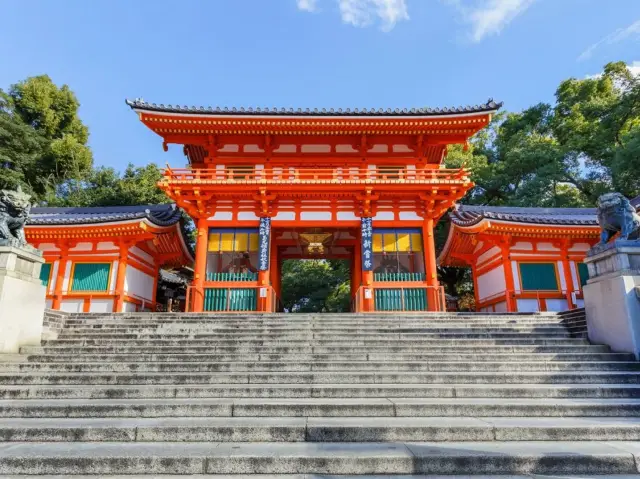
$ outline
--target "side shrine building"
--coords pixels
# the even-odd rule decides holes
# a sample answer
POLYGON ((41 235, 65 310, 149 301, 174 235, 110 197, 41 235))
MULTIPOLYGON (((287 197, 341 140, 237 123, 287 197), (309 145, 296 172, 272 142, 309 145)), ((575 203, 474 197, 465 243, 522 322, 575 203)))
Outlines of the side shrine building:
POLYGON ((170 143, 181 145, 190 165, 185 169, 167 169, 159 186, 196 221, 197 230, 194 281, 188 292, 190 311, 275 311, 280 290, 281 261, 291 258, 342 258, 350 261, 354 311, 433 310, 444 309, 444 295, 437 279, 433 224, 473 186, 466 169, 444 169, 442 165, 448 144, 466 144, 469 138, 487 125, 501 104, 490 101, 481 106, 448 109, 368 110, 232 109, 164 106, 137 100, 127 102, 143 123, 161 138, 165 151, 170 143))
POLYGON ((438 259, 439 263, 445 266, 472 267, 476 307, 476 311, 505 312, 562 311, 584 306, 582 288, 589 276, 583 260, 588 250, 599 241, 600 231, 595 208, 530 208, 458 205, 450 214, 451 225, 446 243, 438 259))
POLYGON ((45 262, 41 270, 41 280, 47 289, 46 304, 50 308, 71 312, 130 312, 154 309, 160 267, 167 265, 183 266, 194 261, 180 222, 182 213, 174 204, 159 205, 103 207, 71 207, 67 208, 43 207, 33 208, 25 232, 28 242, 35 247, 43 251, 45 262))

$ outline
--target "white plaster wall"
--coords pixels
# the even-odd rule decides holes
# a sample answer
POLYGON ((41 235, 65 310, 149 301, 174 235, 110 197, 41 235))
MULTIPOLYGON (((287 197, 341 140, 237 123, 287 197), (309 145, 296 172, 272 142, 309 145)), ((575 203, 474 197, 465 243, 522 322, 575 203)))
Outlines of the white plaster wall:
POLYGON ((51 243, 43 243, 39 244, 38 249, 42 251, 59 251, 59 249, 55 244, 51 243))
POLYGON ((507 312, 507 305, 505 301, 497 303, 493 306, 495 307, 495 312, 507 312))
POLYGON ((304 211, 300 213, 300 219, 304 221, 321 220, 331 220, 331 212, 327 211, 328 212, 310 211, 304 211))
POLYGON ((557 312, 569 310, 568 304, 566 299, 546 299, 546 307, 547 311, 557 312))
POLYGON ((353 212, 349 211, 339 211, 341 212, 337 212, 337 220, 342 221, 348 221, 359 220, 359 219, 353 212))
POLYGON ((119 265, 119 261, 115 260, 112 265, 111 268, 111 276, 109 280, 109 285, 108 290, 110 291, 114 291, 116 287, 117 275, 119 265))
POLYGON ((124 292, 131 295, 150 300, 152 299, 154 282, 154 278, 147 274, 130 265, 127 265, 125 273, 125 281, 124 292))
POLYGON ((220 212, 217 212, 212 216, 208 218, 209 220, 216 221, 227 221, 232 220, 233 216, 233 212, 222 211, 218 211, 220 212))
POLYGON ((587 251, 590 249, 590 245, 587 243, 576 243, 568 250, 571 251, 587 251))
POLYGON ((61 302, 60 309, 61 311, 70 312, 83 312, 84 299, 63 299, 61 302))
POLYGON ((115 243, 111 242, 99 242, 97 246, 97 250, 110 250, 117 249, 115 243))
POLYGON ((69 289, 71 276, 72 262, 67 260, 66 263, 62 289, 63 292, 67 292, 69 289))
POLYGON ((502 292, 506 290, 506 285, 503 265, 499 265, 499 266, 481 275, 477 278, 478 290, 478 296, 480 300, 502 292))
POLYGON ((477 258, 476 265, 479 266, 484 262, 491 258, 499 253, 500 253, 500 249, 497 247, 493 247, 481 255, 477 258))
POLYGON ((52 305, 53 301, 52 299, 47 299, 45 302, 45 307, 48 309, 52 309, 52 305))
POLYGON ((238 220, 254 220, 259 221, 259 217, 252 212, 248 211, 240 211, 242 212, 238 212, 238 220))
POLYGON ((554 246, 550 243, 538 243, 537 248, 540 251, 560 251, 560 249, 554 246))
POLYGON ((90 312, 102 313, 106 313, 113 312, 114 302, 112 299, 92 299, 90 303, 90 309, 89 307, 90 312))
POLYGON ((383 212, 379 212, 372 218, 375 220, 394 220, 394 213, 391 211, 381 211, 383 212))
POLYGON ((291 221, 295 220, 295 212, 291 211, 279 211, 277 215, 271 219, 273 220, 271 221, 291 221))
POLYGON ((69 249, 70 252, 74 252, 89 251, 91 250, 93 246, 91 242, 81 242, 83 243, 79 243, 73 248, 69 249))
POLYGON ((518 265, 517 261, 511 261, 512 274, 514 285, 514 290, 516 291, 520 291, 521 289, 520 277, 519 274, 518 265))
POLYGON ((516 242, 512 247, 512 249, 527 250, 533 250, 533 246, 532 243, 528 242, 516 242))
POLYGON ((133 253, 135 255, 139 258, 141 258, 148 263, 152 265, 154 265, 155 264, 153 256, 145 252, 141 249, 138 247, 134 246, 129 249, 129 253, 133 253))
POLYGON ((50 278, 49 287, 49 294, 53 294, 55 290, 55 286, 57 278, 58 268, 59 268, 60 260, 56 260, 52 265, 52 270, 50 278))
POLYGON ((561 261, 557 261, 557 268, 560 285, 560 290, 563 291, 567 291, 568 288, 565 280, 564 267, 563 262, 561 261))
POLYGON ((584 308, 584 300, 582 299, 576 299, 575 302, 577 308, 584 308))
POLYGON ((136 312, 136 304, 128 302, 125 301, 123 304, 123 312, 136 312))
POLYGON ((574 261, 570 261, 570 265, 571 275, 574 287, 573 288, 574 291, 579 291, 580 289, 579 277, 578 276, 576 263, 574 261))
POLYGON ((402 220, 422 220, 422 218, 413 211, 400 211, 399 215, 399 219, 402 220))
POLYGON ((517 299, 516 302, 518 312, 535 312, 539 311, 539 307, 537 299, 517 299))

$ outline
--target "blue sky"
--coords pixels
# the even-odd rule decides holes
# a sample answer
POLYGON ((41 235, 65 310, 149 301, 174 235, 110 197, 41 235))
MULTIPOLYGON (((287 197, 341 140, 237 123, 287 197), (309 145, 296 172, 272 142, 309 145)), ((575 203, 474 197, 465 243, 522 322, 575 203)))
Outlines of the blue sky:
POLYGON ((464 105, 484 102, 490 97, 504 101, 507 109, 514 112, 541 101, 551 101, 559 81, 572 76, 579 78, 598 73, 607 61, 622 60, 640 69, 640 0, 170 0, 21 0, 0 2, 3 20, 0 32, 0 88, 4 88, 26 77, 47 72, 57 84, 68 83, 81 102, 80 116, 90 129, 90 141, 96 164, 124 168, 128 162, 141 165, 152 162, 182 166, 185 161, 176 145, 164 154, 160 138, 142 126, 123 99, 141 97, 148 101, 167 104, 272 107, 407 107, 464 105))

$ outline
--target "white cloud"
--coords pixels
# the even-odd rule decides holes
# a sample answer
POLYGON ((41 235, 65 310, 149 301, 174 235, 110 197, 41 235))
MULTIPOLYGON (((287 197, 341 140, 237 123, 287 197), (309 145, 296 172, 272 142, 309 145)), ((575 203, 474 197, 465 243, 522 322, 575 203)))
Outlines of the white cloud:
POLYGON ((527 10, 536 0, 487 0, 483 1, 457 0, 445 0, 445 2, 454 6, 458 11, 462 17, 462 21, 470 26, 469 38, 472 42, 477 43, 481 42, 486 37, 499 34, 502 30, 518 16, 527 10))
MULTIPOLYGON (((373 24, 377 21, 380 22, 382 31, 390 31, 400 21, 408 20, 409 16, 406 4, 406 0, 336 0, 342 21, 348 24, 359 27, 365 27, 373 24)), ((300 10, 311 12, 317 11, 318 0, 297 0, 297 5, 300 10)))
POLYGON ((595 50, 604 45, 612 45, 628 39, 640 39, 640 20, 638 20, 626 27, 618 29, 612 33, 604 37, 597 42, 591 45, 580 54, 577 61, 582 61, 590 58, 595 50))
POLYGON ((631 71, 633 75, 638 76, 640 76, 640 61, 635 61, 630 65, 628 67, 630 71, 631 71))
POLYGON ((359 27, 368 26, 375 22, 376 16, 382 23, 381 28, 385 31, 391 30, 398 21, 408 20, 409 18, 405 0, 338 0, 339 8, 343 22, 359 27))
POLYGON ((311 12, 315 12, 317 9, 317 0, 297 0, 297 5, 299 9, 304 11, 311 12))

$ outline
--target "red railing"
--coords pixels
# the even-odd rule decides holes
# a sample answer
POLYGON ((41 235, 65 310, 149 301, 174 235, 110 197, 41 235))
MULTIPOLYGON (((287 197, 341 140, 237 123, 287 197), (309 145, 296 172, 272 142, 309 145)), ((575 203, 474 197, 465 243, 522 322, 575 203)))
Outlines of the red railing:
POLYGON ((494 308, 501 303, 506 302, 510 294, 513 301, 522 300, 536 300, 536 311, 547 311, 547 300, 567 300, 570 296, 572 301, 568 302, 568 308, 573 309, 577 308, 576 301, 583 299, 582 291, 552 290, 542 290, 534 291, 516 290, 511 292, 505 290, 481 299, 476 306, 476 310, 488 308, 494 308))
POLYGON ((379 184, 402 183, 440 183, 449 184, 466 183, 470 181, 468 171, 464 169, 421 169, 411 170, 404 167, 396 170, 381 169, 372 169, 361 167, 316 168, 280 167, 274 166, 262 169, 256 169, 252 167, 228 167, 220 169, 172 169, 168 167, 164 170, 164 181, 174 184, 197 182, 203 184, 306 184, 329 183, 379 184))

